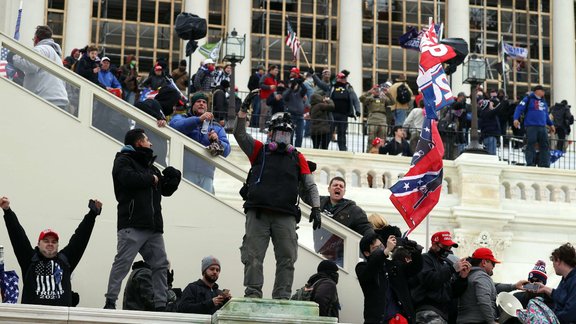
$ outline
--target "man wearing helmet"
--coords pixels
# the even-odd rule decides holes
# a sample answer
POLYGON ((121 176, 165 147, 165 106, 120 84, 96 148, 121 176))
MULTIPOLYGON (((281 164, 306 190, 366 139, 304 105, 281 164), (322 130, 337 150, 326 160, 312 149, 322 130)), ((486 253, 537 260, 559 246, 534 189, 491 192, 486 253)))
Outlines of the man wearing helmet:
POLYGON ((240 193, 245 201, 244 206, 246 215, 245 232, 241 249, 241 260, 245 266, 244 275, 245 297, 262 298, 263 274, 263 263, 270 238, 272 239, 276 261, 276 275, 272 295, 274 299, 290 299, 294 273, 294 264, 297 258, 297 240, 296 227, 301 217, 298 202, 299 184, 303 186, 305 195, 313 209, 310 218, 314 230, 320 228, 321 222, 319 207, 320 206, 319 195, 305 157, 292 146, 291 139, 294 126, 288 113, 278 113, 271 117, 268 130, 268 139, 266 144, 254 139, 246 132, 246 111, 252 99, 257 93, 253 92, 245 100, 238 114, 234 131, 235 138, 243 152, 248 156, 252 166, 245 184, 240 193))

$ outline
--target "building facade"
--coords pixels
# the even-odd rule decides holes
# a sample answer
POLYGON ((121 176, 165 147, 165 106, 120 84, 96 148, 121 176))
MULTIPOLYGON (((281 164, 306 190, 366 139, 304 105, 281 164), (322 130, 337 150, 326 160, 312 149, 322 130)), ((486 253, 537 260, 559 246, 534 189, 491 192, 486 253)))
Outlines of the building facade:
MULTIPOLYGON (((542 84, 550 90, 552 101, 566 100, 576 103, 576 63, 574 9, 574 0, 299 0, 32 0, 23 3, 22 42, 30 39, 35 25, 48 24, 54 29, 55 39, 63 45, 65 53, 89 43, 95 44, 118 65, 123 64, 125 54, 136 54, 141 71, 148 71, 159 57, 166 59, 173 68, 184 55, 185 42, 181 41, 174 32, 174 19, 181 10, 208 18, 208 35, 198 43, 213 43, 223 38, 234 28, 240 35, 247 34, 246 59, 237 66, 237 84, 241 90, 245 89, 250 74, 257 65, 278 64, 286 77, 291 66, 320 71, 327 68, 334 72, 343 69, 351 71, 350 81, 356 89, 366 90, 373 84, 391 80, 400 74, 406 74, 412 88, 416 89, 416 82, 419 52, 400 48, 398 39, 411 25, 419 29, 427 25, 429 16, 445 23, 444 37, 461 37, 469 43, 470 51, 485 57, 489 65, 489 77, 485 85, 487 89, 504 87, 499 46, 501 40, 515 46, 526 48, 529 54, 528 59, 523 61, 506 60, 504 67, 507 94, 512 98, 522 96, 536 84, 542 84), (302 45, 302 50, 296 59, 285 43, 288 22, 296 32, 302 45)), ((5 20, 0 26, 8 35, 13 33, 19 0, 8 0, 0 4, 5 20)), ((462 81, 460 69, 452 77, 453 92, 464 91, 469 94, 469 89, 462 81)), ((192 69, 196 69, 204 57, 197 52, 192 55, 192 69)))

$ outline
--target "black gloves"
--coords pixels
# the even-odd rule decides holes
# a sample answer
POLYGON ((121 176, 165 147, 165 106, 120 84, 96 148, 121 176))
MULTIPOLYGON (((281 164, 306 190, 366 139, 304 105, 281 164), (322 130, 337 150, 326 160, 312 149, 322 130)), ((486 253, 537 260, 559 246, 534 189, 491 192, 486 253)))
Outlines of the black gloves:
POLYGON ((308 72, 310 75, 314 75, 315 74, 315 70, 311 68, 310 68, 308 72))
POLYGON ((360 111, 355 111, 355 113, 356 117, 360 117, 361 115, 360 111))
POLYGON ((95 200, 90 199, 89 202, 88 206, 90 210, 90 212, 97 216, 98 214, 99 216, 101 212, 101 208, 98 208, 95 200))
POLYGON ((165 176, 163 177, 172 178, 181 178, 181 172, 173 167, 171 166, 169 166, 163 170, 162 173, 165 176))
POLYGON ((321 226, 321 217, 320 208, 318 207, 312 207, 310 216, 309 221, 309 222, 313 222, 313 230, 319 229, 321 226))
POLYGON ((174 280, 174 270, 167 270, 167 285, 170 289, 171 288, 174 280))
POLYGON ((243 102, 241 106, 241 111, 243 112, 247 112, 254 97, 258 95, 260 90, 258 89, 251 91, 246 97, 243 102))

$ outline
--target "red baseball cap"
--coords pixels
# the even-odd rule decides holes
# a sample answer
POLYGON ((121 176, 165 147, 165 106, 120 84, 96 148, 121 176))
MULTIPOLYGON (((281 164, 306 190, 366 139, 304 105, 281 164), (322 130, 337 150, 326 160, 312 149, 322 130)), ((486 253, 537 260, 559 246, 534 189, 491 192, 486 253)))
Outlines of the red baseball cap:
POLYGON ((495 263, 501 263, 501 262, 497 260, 494 256, 492 251, 488 248, 477 248, 473 253, 471 258, 485 260, 489 260, 495 263))
POLYGON ((298 67, 293 67, 290 71, 290 73, 293 73, 300 74, 300 71, 298 67))
POLYGON ((43 240, 46 236, 55 236, 56 239, 59 240, 59 237, 57 233, 51 229, 44 229, 40 234, 38 240, 39 241, 43 240))
POLYGON ((451 233, 447 231, 444 231, 440 232, 434 233, 431 239, 432 243, 439 243, 444 245, 445 246, 451 246, 457 248, 458 248, 458 244, 452 240, 451 233))
POLYGON ((341 73, 338 73, 336 77, 339 78, 343 79, 347 77, 346 76, 345 74, 340 72, 341 73))
POLYGON ((158 71, 163 69, 161 65, 156 65, 154 68, 155 71, 158 71))

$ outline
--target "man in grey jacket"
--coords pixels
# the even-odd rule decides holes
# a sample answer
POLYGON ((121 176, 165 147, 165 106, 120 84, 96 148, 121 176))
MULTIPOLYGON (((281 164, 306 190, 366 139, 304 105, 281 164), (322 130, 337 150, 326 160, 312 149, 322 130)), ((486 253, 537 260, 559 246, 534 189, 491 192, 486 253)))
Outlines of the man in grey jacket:
POLYGON ((491 278, 495 265, 500 262, 494 256, 491 250, 487 248, 477 248, 468 260, 472 266, 468 278, 468 284, 466 289, 459 298, 457 324, 489 323, 497 323, 498 314, 496 304, 496 298, 498 293, 504 291, 523 290, 523 285, 529 281, 521 280, 514 284, 495 284, 491 278))
MULTIPOLYGON (((18 55, 12 54, 8 56, 8 61, 14 65, 14 67, 24 72, 25 76, 23 86, 30 91, 62 109, 66 109, 69 103, 68 96, 65 86, 65 82, 54 75, 22 57, 18 55)), ((34 51, 63 67, 62 58, 62 51, 60 47, 52 38, 52 29, 48 26, 37 26, 34 36, 34 51)))

